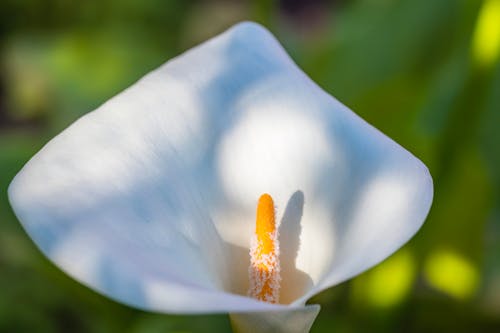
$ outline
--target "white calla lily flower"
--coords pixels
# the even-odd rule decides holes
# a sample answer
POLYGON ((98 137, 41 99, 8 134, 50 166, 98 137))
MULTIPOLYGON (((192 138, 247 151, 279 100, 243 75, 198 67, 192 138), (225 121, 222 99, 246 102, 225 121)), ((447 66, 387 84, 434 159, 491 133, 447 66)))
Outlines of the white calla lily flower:
POLYGON ((145 310, 168 313, 232 313, 235 328, 242 331, 257 327, 261 330, 307 331, 319 310, 319 306, 304 306, 309 297, 362 272, 383 260, 409 240, 421 226, 431 205, 433 193, 432 180, 425 165, 402 147, 368 124, 310 80, 294 63, 271 34, 256 23, 240 23, 227 31, 171 60, 75 123, 53 139, 23 167, 8 188, 11 205, 27 232, 44 253, 60 268, 79 281, 114 300, 145 310), (255 227, 255 210, 258 198, 264 193, 270 193, 274 200, 279 244, 281 275, 279 303, 273 304, 247 296, 250 241, 255 227))

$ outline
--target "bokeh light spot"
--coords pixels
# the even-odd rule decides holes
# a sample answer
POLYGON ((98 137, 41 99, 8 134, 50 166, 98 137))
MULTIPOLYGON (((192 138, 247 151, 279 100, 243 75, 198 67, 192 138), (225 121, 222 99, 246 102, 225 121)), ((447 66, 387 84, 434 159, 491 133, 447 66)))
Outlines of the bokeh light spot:
POLYGON ((439 290, 453 297, 460 299, 465 299, 469 298, 473 295, 477 288, 479 280, 479 274, 476 268, 468 260, 457 253, 447 250, 442 250, 432 254, 427 260, 425 264, 424 271, 425 277, 430 285, 439 290))
POLYGON ((489 66, 493 64, 498 57, 500 50, 500 0, 486 0, 483 5, 479 13, 473 39, 473 55, 475 61, 484 66, 489 66))
POLYGON ((409 252, 401 252, 392 257, 373 271, 368 283, 369 293, 368 295, 371 302, 374 306, 383 307, 389 307, 400 303, 409 292, 413 283, 415 275, 415 264, 413 258, 409 252))
POLYGON ((355 281, 360 280, 359 284, 355 284, 357 298, 365 305, 377 308, 390 308, 399 304, 404 300, 411 290, 416 276, 416 266, 415 259, 411 253, 407 250, 401 250, 378 266, 368 272, 355 281))

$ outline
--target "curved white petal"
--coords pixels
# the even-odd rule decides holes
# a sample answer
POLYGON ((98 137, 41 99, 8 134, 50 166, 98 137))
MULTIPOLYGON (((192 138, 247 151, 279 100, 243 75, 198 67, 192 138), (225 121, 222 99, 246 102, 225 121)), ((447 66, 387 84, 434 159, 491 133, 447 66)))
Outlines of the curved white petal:
POLYGON ((277 203, 283 270, 282 302, 301 306, 309 295, 361 272, 387 257, 411 237, 422 224, 432 201, 432 181, 424 165, 412 155, 361 119, 310 81, 292 62, 274 38, 264 28, 252 23, 243 23, 170 61, 71 126, 47 144, 18 174, 9 187, 9 198, 16 214, 30 235, 48 257, 69 274, 91 287, 119 301, 144 309, 169 312, 220 312, 265 311, 284 307, 255 301, 244 296, 247 286, 248 248, 257 199, 264 192, 270 193, 277 203))

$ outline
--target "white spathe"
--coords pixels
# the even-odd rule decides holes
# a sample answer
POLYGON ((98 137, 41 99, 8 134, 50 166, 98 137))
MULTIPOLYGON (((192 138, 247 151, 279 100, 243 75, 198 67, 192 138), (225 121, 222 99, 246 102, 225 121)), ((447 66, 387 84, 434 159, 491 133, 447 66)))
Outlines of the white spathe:
POLYGON ((270 33, 255 23, 241 23, 165 64, 95 110, 80 119, 52 140, 26 164, 9 186, 9 198, 16 214, 28 233, 45 254, 67 273, 92 288, 120 302, 146 310, 170 313, 256 312, 302 308, 309 297, 366 270, 386 258, 406 242, 421 227, 430 207, 433 193, 432 180, 425 165, 402 147, 368 124, 310 80, 293 62, 270 33), (271 193, 277 206, 282 258, 282 304, 272 305, 246 297, 249 241, 254 228, 256 202, 262 193, 271 193))

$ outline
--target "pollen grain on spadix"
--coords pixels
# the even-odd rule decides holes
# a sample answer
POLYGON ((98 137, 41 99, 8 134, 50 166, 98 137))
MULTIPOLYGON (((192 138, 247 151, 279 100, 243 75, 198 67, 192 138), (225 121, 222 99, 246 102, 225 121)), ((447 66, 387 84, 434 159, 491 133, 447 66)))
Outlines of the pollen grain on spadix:
POLYGON ((275 209, 272 197, 268 194, 263 194, 260 198, 258 203, 256 215, 256 224, 255 233, 252 238, 250 250, 250 259, 249 276, 250 284, 248 294, 254 298, 271 303, 279 303, 280 278, 279 249, 278 236, 275 219, 275 209))

